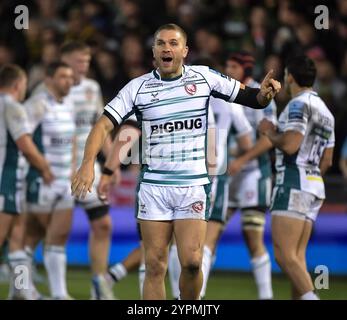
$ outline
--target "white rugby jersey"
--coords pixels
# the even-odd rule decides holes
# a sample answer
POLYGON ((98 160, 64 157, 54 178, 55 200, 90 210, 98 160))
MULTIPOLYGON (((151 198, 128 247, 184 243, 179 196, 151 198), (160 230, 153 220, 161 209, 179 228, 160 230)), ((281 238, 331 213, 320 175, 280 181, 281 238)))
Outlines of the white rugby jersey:
MULTIPOLYGON (((25 175, 26 161, 24 157, 16 145, 15 141, 25 134, 30 134, 30 128, 26 112, 25 111, 24 106, 17 102, 8 94, 0 94, 0 193, 15 196, 17 190, 22 189, 25 175)), ((1 198, 0 201, 4 201, 1 198)))
POLYGON ((104 107, 100 87, 97 82, 91 79, 85 78, 77 85, 72 87, 68 96, 72 101, 74 105, 76 126, 77 159, 77 168, 81 165, 83 158, 85 144, 89 134, 91 130, 95 123, 102 114, 104 107))
MULTIPOLYGON (((56 180, 63 180, 70 179, 72 174, 73 148, 75 132, 75 122, 73 105, 69 99, 65 98, 62 103, 58 102, 47 90, 43 90, 27 100, 25 104, 33 134, 33 139, 38 148, 43 154, 49 163, 56 180)), ((38 174, 37 170, 30 166, 28 177, 29 182, 37 178, 38 174)))
POLYGON ((279 132, 285 132, 291 130, 297 131, 303 134, 304 138, 302 143, 297 153, 290 156, 277 149, 276 150, 276 170, 277 172, 276 181, 277 186, 283 184, 287 186, 314 194, 321 199, 325 199, 325 194, 324 183, 320 171, 319 166, 321 158, 325 149, 334 147, 335 142, 334 125, 334 117, 316 92, 309 90, 302 92, 291 100, 279 117, 279 132))
MULTIPOLYGON (((270 121, 275 125, 277 125, 277 107, 273 99, 265 109, 253 109, 246 106, 245 105, 243 109, 246 117, 251 125, 252 129, 252 140, 254 144, 259 137, 257 129, 259 124, 264 118, 270 121)), ((258 158, 250 161, 242 168, 242 172, 250 171, 255 170, 259 170, 262 177, 271 177, 271 161, 268 153, 266 152, 258 157, 258 158)), ((246 85, 253 88, 260 88, 260 84, 253 79, 246 84, 246 85)))
POLYGON ((229 102, 219 99, 211 97, 210 102, 214 115, 217 131, 217 162, 218 174, 223 174, 226 172, 227 164, 228 156, 227 158, 228 150, 229 140, 232 136, 237 138, 252 132, 252 128, 244 113, 243 109, 239 104, 235 104, 231 107, 229 102))
POLYGON ((142 183, 161 185, 185 186, 202 185, 210 183, 207 171, 206 156, 206 137, 208 124, 210 95, 232 102, 237 96, 240 86, 239 82, 214 71, 205 66, 183 66, 183 75, 173 79, 161 79, 157 70, 134 79, 127 84, 110 103, 106 105, 104 113, 114 122, 119 124, 133 113, 137 116, 137 120, 142 127, 142 137, 141 151, 143 168, 141 178, 142 183))

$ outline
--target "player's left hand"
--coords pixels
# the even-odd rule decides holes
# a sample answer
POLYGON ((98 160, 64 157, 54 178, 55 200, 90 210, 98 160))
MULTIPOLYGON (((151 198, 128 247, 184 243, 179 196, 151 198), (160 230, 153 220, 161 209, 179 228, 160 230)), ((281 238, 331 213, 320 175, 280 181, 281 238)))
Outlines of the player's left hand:
POLYGON ((260 87, 260 94, 262 97, 270 102, 274 97, 280 90, 281 86, 280 82, 272 78, 273 72, 272 68, 267 74, 263 80, 260 87))
POLYGON ((86 196, 87 192, 92 192, 92 186, 94 179, 94 163, 90 162, 92 163, 82 164, 81 166, 73 177, 72 179, 71 190, 71 194, 77 198, 78 199, 84 199, 86 196))
POLYGON ((230 176, 234 176, 235 175, 241 171, 244 165, 244 163, 241 158, 237 158, 229 162, 228 167, 228 173, 230 176))

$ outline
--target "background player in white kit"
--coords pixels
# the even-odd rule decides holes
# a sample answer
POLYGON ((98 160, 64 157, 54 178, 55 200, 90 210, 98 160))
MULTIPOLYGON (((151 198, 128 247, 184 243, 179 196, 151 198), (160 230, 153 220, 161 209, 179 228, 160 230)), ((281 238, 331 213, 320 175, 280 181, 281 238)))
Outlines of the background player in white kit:
MULTIPOLYGON (((23 216, 21 215, 25 210, 25 160, 23 154, 32 166, 36 167, 45 184, 49 184, 53 181, 53 176, 48 163, 31 139, 30 135, 31 131, 26 112, 24 108, 20 103, 24 99, 27 85, 27 78, 24 71, 19 67, 15 65, 3 65, 0 70, 0 185, 0 246, 2 246, 6 238, 11 236, 14 231, 18 229, 23 232, 23 216)), ((23 244, 23 239, 18 239, 18 243, 14 246, 10 243, 8 258, 12 276, 10 282, 10 288, 9 299, 35 299, 40 297, 34 294, 30 289, 20 289, 15 287, 15 266, 24 265, 30 268, 23 244)))
MULTIPOLYGON (((100 88, 96 81, 86 77, 88 72, 91 58, 91 52, 89 47, 83 43, 75 41, 69 42, 62 46, 61 51, 61 59, 73 69, 74 73, 74 85, 71 89, 69 96, 74 105, 76 125, 77 161, 77 168, 81 165, 83 157, 84 148, 88 135, 96 121, 102 114, 104 105, 100 88)), ((76 200, 76 204, 82 207, 85 211, 88 217, 90 223, 89 248, 89 255, 91 263, 91 270, 93 275, 91 283, 91 295, 93 299, 103 299, 107 300, 114 299, 113 294, 105 279, 105 275, 107 272, 112 226, 111 218, 109 214, 109 206, 98 198, 97 191, 95 186, 92 193, 87 196, 85 200, 76 200)), ((97 161, 95 165, 96 183, 100 179, 101 171, 101 166, 97 161)), ((110 138, 108 138, 103 149, 104 153, 107 154, 107 148, 110 144, 110 138)))
POLYGON ((239 82, 216 73, 203 66, 184 66, 183 59, 187 56, 186 35, 181 28, 173 24, 161 26, 154 35, 153 55, 158 66, 157 70, 130 81, 105 108, 104 114, 95 125, 89 136, 87 141, 82 165, 73 179, 71 187, 73 195, 84 197, 90 191, 94 179, 93 168, 95 159, 109 132, 131 114, 135 112, 143 129, 141 138, 145 141, 141 154, 143 167, 141 182, 138 189, 138 218, 140 222, 145 252, 146 273, 144 285, 144 299, 165 299, 164 279, 167 267, 168 246, 174 233, 182 269, 180 280, 181 299, 198 299, 202 283, 201 262, 209 205, 208 192, 210 181, 208 177, 206 158, 206 140, 208 113, 208 100, 211 94, 229 101, 234 101, 258 108, 264 108, 280 89, 280 84, 271 78, 271 73, 265 77, 260 90, 246 87, 239 82))
POLYGON ((272 236, 276 260, 291 282, 293 299, 312 300, 319 299, 314 292, 314 287, 306 266, 306 249, 314 222, 325 197, 325 191, 322 176, 332 164, 333 152, 335 140, 334 127, 334 117, 316 92, 311 89, 315 80, 316 70, 314 63, 308 58, 304 56, 299 56, 289 60, 285 69, 285 87, 292 98, 280 116, 277 131, 271 122, 263 120, 259 127, 259 131, 268 137, 276 150, 276 183, 274 190, 271 207, 272 219, 272 236))
MULTIPOLYGON (((242 229, 244 238, 251 258, 251 264, 256 285, 259 299, 272 299, 273 297, 271 278, 271 261, 264 242, 265 213, 270 204, 272 185, 272 174, 270 157, 268 152, 272 147, 270 142, 267 137, 258 135, 257 128, 261 120, 266 118, 276 126, 277 120, 276 105, 273 100, 264 110, 256 110, 248 108, 244 108, 245 115, 252 127, 252 138, 254 145, 251 149, 237 157, 229 164, 229 173, 233 176, 230 186, 230 199, 229 206, 231 210, 238 208, 241 210, 242 229)), ((242 82, 251 87, 256 88, 260 86, 252 77, 253 69, 255 61, 251 54, 244 51, 231 54, 227 60, 226 65, 226 74, 242 82)))
MULTIPOLYGON (((45 81, 45 89, 28 99, 25 103, 25 107, 30 123, 34 141, 39 150, 43 153, 50 165, 55 178, 49 186, 43 182, 36 168, 30 166, 27 176, 27 201, 28 215, 36 219, 45 232, 44 247, 44 263, 48 276, 51 295, 54 299, 71 299, 68 294, 66 282, 66 264, 67 266, 65 247, 71 228, 72 219, 73 199, 68 191, 73 169, 73 150, 75 142, 75 122, 73 105, 70 100, 66 98, 73 83, 73 70, 63 62, 54 62, 47 67, 45 81)), ((30 246, 31 252, 36 248, 26 240, 26 246, 30 246)), ((33 282, 30 287, 34 287, 33 282)))

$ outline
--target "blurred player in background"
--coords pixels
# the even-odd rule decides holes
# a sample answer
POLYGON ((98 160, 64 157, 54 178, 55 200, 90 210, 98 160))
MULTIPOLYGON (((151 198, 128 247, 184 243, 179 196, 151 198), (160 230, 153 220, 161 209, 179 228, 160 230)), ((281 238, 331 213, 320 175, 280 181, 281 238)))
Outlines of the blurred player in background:
MULTIPOLYGON (((273 100, 264 110, 256 110, 249 108, 244 108, 245 115, 252 127, 252 138, 254 145, 251 149, 237 157, 230 163, 228 171, 232 178, 230 186, 230 198, 229 207, 233 210, 239 208, 241 211, 242 229, 244 238, 251 258, 251 263, 259 299, 273 299, 273 294, 271 280, 271 263, 269 255, 264 244, 265 213, 270 204, 272 185, 272 174, 270 157, 268 151, 273 147, 267 137, 263 135, 259 137, 257 132, 257 128, 260 122, 264 117, 276 125, 277 121, 276 106, 273 100)), ((226 63, 226 74, 242 82, 248 86, 254 88, 259 88, 260 84, 255 81, 252 77, 255 60, 248 52, 237 52, 230 55, 226 63)))
MULTIPOLYGON (((84 147, 89 133, 96 122, 103 112, 104 105, 99 84, 94 80, 86 77, 90 66, 91 54, 90 48, 84 43, 74 41, 69 42, 62 46, 61 51, 61 59, 73 69, 74 75, 74 85, 71 90, 69 96, 74 105, 76 125, 77 159, 77 168, 81 165, 83 157, 84 147)), ((89 253, 91 264, 92 278, 91 295, 93 299, 111 300, 114 299, 113 292, 109 287, 105 278, 107 271, 112 230, 112 222, 109 213, 109 205, 101 201, 98 197, 95 185, 92 193, 87 196, 84 200, 76 200, 76 204, 82 207, 85 211, 88 217, 90 225, 89 246, 89 253)), ((100 178, 101 170, 100 163, 96 162, 94 168, 96 176, 96 184, 100 178)), ((108 137, 103 148, 103 153, 107 155, 108 150, 111 145, 111 139, 108 137)))
POLYGON ((4 244, 5 238, 10 237, 14 231, 19 238, 9 244, 9 250, 8 259, 12 274, 10 288, 9 299, 36 299, 40 296, 31 290, 33 288, 25 289, 20 289, 15 286, 15 277, 18 273, 17 266, 25 266, 30 269, 24 248, 23 239, 23 216, 19 214, 24 212, 25 196, 25 162, 23 154, 32 167, 36 169, 42 181, 46 186, 52 182, 53 176, 49 164, 35 145, 30 136, 31 131, 29 122, 24 108, 20 103, 25 97, 27 83, 27 79, 24 71, 19 67, 15 65, 3 65, 0 70, 0 119, 1 123, 0 128, 0 203, 0 247, 4 244))
MULTIPOLYGON (((33 134, 33 139, 36 145, 50 164, 55 178, 50 185, 46 185, 40 176, 38 171, 34 166, 30 166, 27 178, 27 193, 28 215, 29 219, 34 220, 45 230, 44 247, 44 263, 48 276, 51 295, 54 299, 71 299, 67 291, 66 278, 66 264, 67 266, 65 247, 70 232, 72 220, 73 199, 69 192, 70 180, 74 170, 73 155, 73 150, 75 142, 75 128, 74 107, 70 100, 66 98, 73 84, 73 71, 68 65, 62 62, 54 62, 47 67, 45 81, 45 89, 28 99, 25 104, 33 134)), ((33 252, 37 243, 32 243, 30 237, 26 237, 26 246, 33 252)))
POLYGON ((319 96, 312 89, 316 74, 316 69, 313 61, 304 56, 299 56, 289 60, 285 69, 285 87, 292 98, 280 116, 277 131, 273 123, 263 119, 258 130, 267 137, 276 149, 276 180, 271 207, 272 219, 272 236, 275 256, 278 263, 289 278, 292 286, 292 299, 317 300, 312 280, 307 270, 306 259, 306 249, 311 233, 313 224, 325 197, 325 190, 322 176, 332 164, 333 153, 335 140, 334 127, 334 117, 319 96))

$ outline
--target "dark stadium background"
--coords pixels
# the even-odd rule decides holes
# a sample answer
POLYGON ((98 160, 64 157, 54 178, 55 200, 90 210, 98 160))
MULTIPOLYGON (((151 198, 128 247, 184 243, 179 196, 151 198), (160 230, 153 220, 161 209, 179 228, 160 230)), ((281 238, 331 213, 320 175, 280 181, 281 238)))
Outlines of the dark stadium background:
MULTIPOLYGON (((242 0, 46 0, 28 1, 2 0, 0 4, 0 65, 10 62, 18 63, 29 73, 29 94, 42 79, 45 65, 57 58, 59 45, 65 41, 73 39, 86 41, 92 48, 93 54, 90 76, 100 83, 105 103, 115 96, 118 90, 133 78, 149 71, 152 67, 151 45, 153 32, 162 23, 175 22, 188 32, 190 52, 187 63, 201 56, 211 56, 222 71, 224 58, 233 50, 245 49, 251 51, 256 58, 254 77, 260 80, 269 68, 273 68, 277 79, 282 80, 284 63, 288 57, 303 52, 315 61, 318 72, 314 88, 324 100, 336 118, 336 143, 333 167, 326 176, 327 199, 318 218, 308 250, 308 266, 312 273, 317 265, 327 265, 331 275, 347 275, 347 244, 346 185, 338 166, 342 146, 347 134, 347 0, 325 1, 266 0, 262 1, 242 0), (15 15, 14 8, 22 3, 29 8, 29 30, 17 30, 14 26, 15 15), (314 21, 317 16, 314 12, 315 6, 326 4, 329 9, 329 30, 315 30, 314 21)), ((137 243, 133 204, 135 177, 129 170, 122 183, 122 187, 114 191, 112 216, 114 221, 113 242, 110 263, 122 259, 137 243)), ((246 249, 242 241, 239 217, 237 213, 226 230, 219 247, 215 270, 240 271, 249 271, 250 267, 246 249)), ((88 265, 87 246, 88 223, 84 215, 78 207, 75 212, 74 223, 68 247, 68 260, 70 265, 88 265)), ((275 98, 279 111, 287 104, 288 98, 284 90, 275 98)), ((273 259, 269 226, 267 222, 265 238, 273 259)), ((346 294, 338 297, 347 298, 347 280, 343 277, 337 281, 344 284, 346 294)), ((40 249, 36 252, 38 262, 43 261, 40 249)), ((273 260, 275 273, 280 270, 273 260)))

